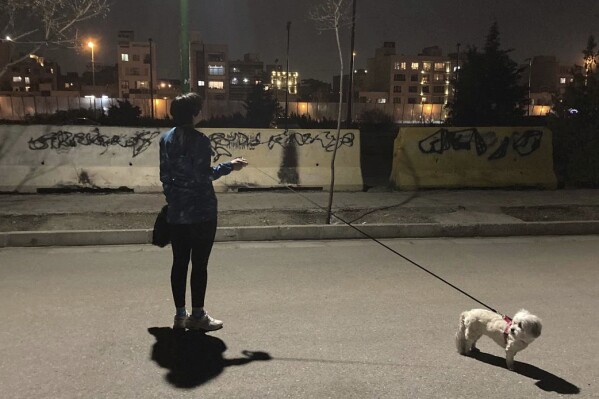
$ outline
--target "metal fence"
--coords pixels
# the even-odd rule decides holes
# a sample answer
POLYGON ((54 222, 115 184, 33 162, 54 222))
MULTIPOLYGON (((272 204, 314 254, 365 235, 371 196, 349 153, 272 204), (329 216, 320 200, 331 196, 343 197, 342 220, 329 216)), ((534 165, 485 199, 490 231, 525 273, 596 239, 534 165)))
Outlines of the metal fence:
MULTIPOLYGON (((112 105, 117 105, 117 99, 104 97, 72 97, 50 96, 0 96, 0 119, 19 121, 37 115, 50 115, 60 111, 65 111, 82 109, 106 113, 112 105)), ((442 104, 400 104, 354 103, 352 109, 352 120, 359 121, 364 112, 374 109, 379 109, 391 116, 396 123, 419 124, 434 124, 443 123, 447 117, 447 111, 442 104)), ((317 120, 327 119, 336 120, 338 113, 339 103, 299 102, 288 102, 289 114, 305 115, 317 120)), ((244 101, 228 101, 223 100, 206 102, 202 111, 202 119, 209 119, 213 117, 226 116, 238 113, 245 114, 244 101)), ((154 114, 156 119, 162 119, 168 116, 168 112, 172 99, 154 99, 154 114)), ((142 116, 149 117, 151 113, 151 99, 128 99, 131 104, 140 108, 142 116)), ((548 106, 532 106, 529 114, 537 116, 547 114, 552 108, 548 106)), ((342 118, 345 120, 347 104, 342 104, 342 118)), ((280 107, 284 108, 286 104, 282 103, 280 107)))

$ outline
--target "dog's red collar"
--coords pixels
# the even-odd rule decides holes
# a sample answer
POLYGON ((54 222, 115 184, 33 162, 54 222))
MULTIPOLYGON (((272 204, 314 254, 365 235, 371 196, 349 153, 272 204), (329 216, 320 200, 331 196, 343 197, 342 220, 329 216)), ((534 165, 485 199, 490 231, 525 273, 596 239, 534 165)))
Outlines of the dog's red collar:
POLYGON ((512 325, 512 320, 509 316, 505 315, 504 314, 503 319, 507 324, 503 332, 504 336, 505 343, 507 344, 507 340, 509 335, 509 331, 512 325))

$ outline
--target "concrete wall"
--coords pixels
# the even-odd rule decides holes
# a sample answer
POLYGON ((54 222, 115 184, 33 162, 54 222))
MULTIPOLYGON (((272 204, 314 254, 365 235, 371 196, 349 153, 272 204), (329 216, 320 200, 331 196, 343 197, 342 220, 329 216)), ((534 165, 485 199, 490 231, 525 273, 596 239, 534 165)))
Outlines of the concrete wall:
POLYGON ((401 128, 394 144, 393 166, 390 178, 390 183, 399 189, 477 187, 523 187, 556 188, 557 184, 553 168, 552 133, 548 128, 532 127, 482 127, 476 128, 444 127, 442 128, 401 128))
MULTIPOLYGON (((83 187, 88 188, 112 188, 127 187, 139 192, 161 192, 159 177, 159 137, 169 129, 76 126, 16 125, 0 125, 0 191, 34 192, 41 188, 83 187)), ((224 162, 238 156, 245 156, 252 166, 213 182, 217 191, 226 191, 240 187, 278 187, 286 184, 328 189, 335 130, 304 130, 256 129, 201 129, 212 140, 214 163, 224 162)), ((342 130, 336 165, 336 190, 359 191, 363 186, 360 164, 360 136, 357 130, 342 130)))

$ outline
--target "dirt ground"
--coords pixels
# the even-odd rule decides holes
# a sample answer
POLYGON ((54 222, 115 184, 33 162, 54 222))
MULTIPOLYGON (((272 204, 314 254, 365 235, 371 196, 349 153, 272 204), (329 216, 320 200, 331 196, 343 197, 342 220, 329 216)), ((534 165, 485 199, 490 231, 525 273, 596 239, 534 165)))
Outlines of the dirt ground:
MULTIPOLYGON (((152 229, 156 214, 147 213, 90 213, 86 214, 70 213, 68 214, 36 215, 8 215, 0 216, 0 232, 17 231, 89 230, 134 229, 152 229)), ((356 224, 403 223, 436 223, 436 216, 452 214, 460 209, 449 207, 388 207, 383 208, 335 210, 336 214, 348 222, 356 224)), ((249 226, 296 225, 325 224, 326 213, 320 210, 287 210, 283 211, 263 210, 237 211, 223 211, 219 213, 219 227, 249 226)), ((564 221, 599 220, 599 206, 538 206, 536 207, 508 207, 499 209, 501 213, 527 222, 534 221, 564 221)), ((343 223, 335 219, 332 223, 343 223)))

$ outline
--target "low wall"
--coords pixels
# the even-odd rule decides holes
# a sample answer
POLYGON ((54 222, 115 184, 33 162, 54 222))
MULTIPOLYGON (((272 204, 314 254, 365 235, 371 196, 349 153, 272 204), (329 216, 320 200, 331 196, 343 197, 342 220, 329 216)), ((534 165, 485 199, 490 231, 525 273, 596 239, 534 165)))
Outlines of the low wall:
POLYGON ((390 178, 391 184, 400 189, 413 190, 418 188, 499 187, 534 187, 554 189, 557 185, 556 179, 553 169, 552 133, 549 129, 540 127, 482 127, 476 128, 446 127, 441 128, 401 128, 394 144, 393 166, 390 178))
MULTIPOLYGON (((162 190, 159 178, 159 137, 169 129, 159 128, 92 127, 88 126, 2 125, 0 129, 0 192, 35 192, 39 189, 74 187, 87 188, 117 188, 126 187, 139 192, 158 192, 162 190)), ((292 130, 286 131, 278 129, 224 129, 201 129, 211 139, 214 163, 227 161, 237 156, 245 156, 251 165, 240 172, 235 172, 214 182, 215 189, 222 192, 242 187, 269 188, 287 185, 320 188, 328 190, 330 178, 330 165, 334 144, 335 130, 292 130)), ((336 177, 335 190, 356 191, 362 190, 363 186, 360 164, 360 138, 358 130, 342 130, 336 161, 336 177)))

